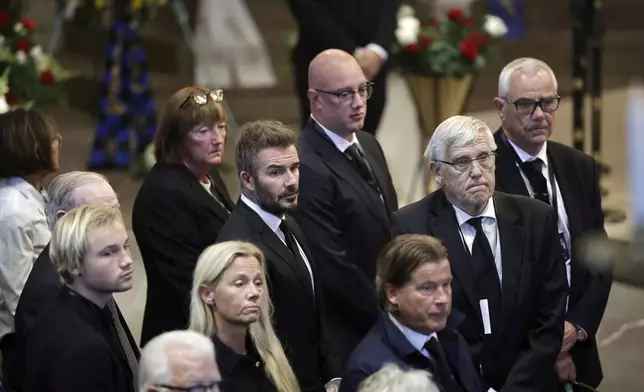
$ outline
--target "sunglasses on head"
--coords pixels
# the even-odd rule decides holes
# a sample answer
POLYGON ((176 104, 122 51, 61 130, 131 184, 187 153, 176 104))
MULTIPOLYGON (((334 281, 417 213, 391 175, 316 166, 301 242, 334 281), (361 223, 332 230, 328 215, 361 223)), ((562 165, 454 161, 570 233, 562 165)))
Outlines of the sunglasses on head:
POLYGON ((196 105, 200 106, 204 105, 208 102, 208 98, 215 102, 219 102, 223 101, 223 90, 219 89, 215 90, 208 90, 204 92, 199 92, 190 94, 182 103, 179 108, 183 108, 188 102, 193 101, 196 105))

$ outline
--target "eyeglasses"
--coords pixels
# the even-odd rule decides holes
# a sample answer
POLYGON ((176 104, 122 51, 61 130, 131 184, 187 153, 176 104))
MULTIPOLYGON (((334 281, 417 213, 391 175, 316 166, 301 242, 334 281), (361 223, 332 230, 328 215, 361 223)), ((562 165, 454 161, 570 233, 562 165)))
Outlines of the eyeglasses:
POLYGON ((178 387, 170 385, 161 384, 152 386, 157 392, 219 392, 219 386, 221 383, 220 381, 216 381, 208 384, 198 385, 193 386, 189 387, 178 387))
POLYGON ((372 82, 368 82, 361 86, 356 90, 347 89, 335 91, 329 91, 318 89, 314 89, 315 92, 336 96, 339 101, 346 102, 352 101, 355 95, 358 94, 362 99, 367 100, 372 96, 374 83, 372 82))
POLYGON ((204 92, 193 93, 188 96, 181 104, 178 108, 183 108, 188 102, 193 101, 196 105, 200 106, 205 105, 208 101, 208 97, 214 102, 223 102, 223 90, 219 89, 217 90, 208 90, 204 92))
POLYGON ((561 96, 556 96, 554 97, 546 98, 538 100, 523 99, 519 99, 514 101, 508 99, 504 97, 501 98, 509 103, 513 104, 517 113, 522 115, 533 114, 538 105, 543 112, 549 113, 553 112, 557 110, 560 104, 561 96))
POLYGON ((485 153, 473 159, 469 159, 465 158, 456 160, 451 162, 439 160, 437 161, 449 165, 459 172, 464 172, 469 170, 472 168, 475 161, 478 162, 481 167, 485 169, 491 169, 494 165, 494 158, 497 152, 493 151, 495 152, 485 153))

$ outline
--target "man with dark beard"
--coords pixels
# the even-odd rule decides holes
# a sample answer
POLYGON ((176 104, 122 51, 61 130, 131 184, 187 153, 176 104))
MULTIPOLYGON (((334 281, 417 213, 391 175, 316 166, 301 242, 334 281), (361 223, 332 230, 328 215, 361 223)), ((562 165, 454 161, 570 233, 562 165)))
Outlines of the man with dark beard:
POLYGON ((265 256, 268 288, 274 309, 273 323, 276 331, 303 391, 333 391, 338 380, 331 380, 338 376, 340 370, 337 362, 331 355, 325 332, 320 290, 321 286, 317 280, 315 263, 310 254, 306 240, 296 222, 287 214, 293 212, 297 206, 299 190, 299 160, 294 133, 278 121, 259 120, 242 125, 236 151, 236 161, 241 187, 241 198, 220 233, 217 242, 240 240, 251 242, 260 248, 265 256))

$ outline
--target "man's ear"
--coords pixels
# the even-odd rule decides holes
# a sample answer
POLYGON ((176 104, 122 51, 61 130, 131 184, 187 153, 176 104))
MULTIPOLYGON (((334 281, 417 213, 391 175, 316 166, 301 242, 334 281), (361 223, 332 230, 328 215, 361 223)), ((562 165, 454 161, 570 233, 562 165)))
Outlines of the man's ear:
POLYGON ((441 167, 441 165, 437 162, 433 161, 429 163, 429 170, 432 176, 436 182, 439 186, 442 186, 443 177, 441 167))
POLYGON ((493 100, 496 110, 500 120, 503 121, 505 117, 504 112, 503 114, 503 109, 506 103, 506 101, 499 97, 495 97, 493 100))
POLYGON ((240 171, 239 176, 242 186, 246 189, 253 191, 255 190, 255 182, 253 176, 249 173, 245 171, 240 171))

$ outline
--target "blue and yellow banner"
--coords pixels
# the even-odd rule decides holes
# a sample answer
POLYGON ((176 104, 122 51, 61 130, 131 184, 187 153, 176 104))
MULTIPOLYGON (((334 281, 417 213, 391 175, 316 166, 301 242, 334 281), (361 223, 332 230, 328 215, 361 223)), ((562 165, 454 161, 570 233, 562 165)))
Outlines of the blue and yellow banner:
POLYGON ((524 37, 525 33, 524 4, 524 0, 490 0, 490 13, 499 17, 507 24, 508 31, 505 37, 514 38, 519 38, 524 37))

